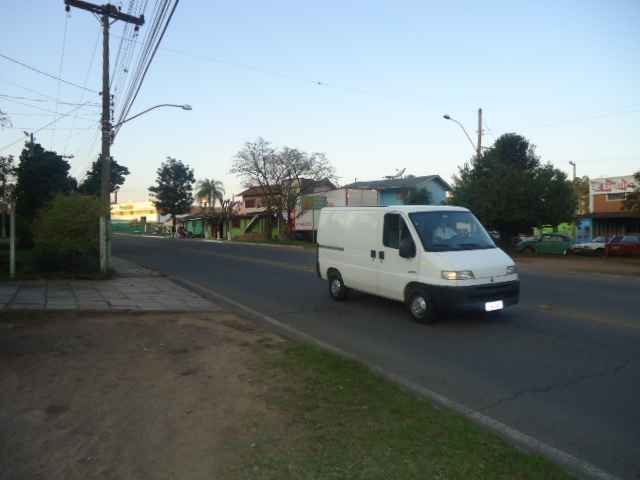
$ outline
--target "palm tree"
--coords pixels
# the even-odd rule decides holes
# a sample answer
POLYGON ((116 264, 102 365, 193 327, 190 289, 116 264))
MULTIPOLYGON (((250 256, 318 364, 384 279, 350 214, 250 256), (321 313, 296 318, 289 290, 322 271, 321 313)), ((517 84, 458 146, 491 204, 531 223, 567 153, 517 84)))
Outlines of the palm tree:
POLYGON ((215 205, 216 199, 222 205, 225 190, 222 182, 218 180, 205 178, 205 179, 198 181, 196 186, 197 190, 196 194, 198 199, 206 198, 209 207, 213 209, 215 205))

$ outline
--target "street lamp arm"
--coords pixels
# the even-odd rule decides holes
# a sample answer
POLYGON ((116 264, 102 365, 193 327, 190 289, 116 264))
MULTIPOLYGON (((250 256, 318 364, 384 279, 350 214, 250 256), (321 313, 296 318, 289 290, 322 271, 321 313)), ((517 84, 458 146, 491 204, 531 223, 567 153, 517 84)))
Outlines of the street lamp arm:
POLYGON ((469 142, 472 146, 474 152, 478 150, 476 146, 464 127, 460 122, 453 118, 448 115, 444 115, 443 118, 454 122, 459 125, 462 130, 467 138, 469 142))
POLYGON ((164 107, 172 107, 181 108, 185 110, 190 110, 192 109, 190 105, 166 104, 160 104, 151 107, 120 122, 112 126, 112 130, 120 127, 124 124, 148 112, 157 108, 164 107))

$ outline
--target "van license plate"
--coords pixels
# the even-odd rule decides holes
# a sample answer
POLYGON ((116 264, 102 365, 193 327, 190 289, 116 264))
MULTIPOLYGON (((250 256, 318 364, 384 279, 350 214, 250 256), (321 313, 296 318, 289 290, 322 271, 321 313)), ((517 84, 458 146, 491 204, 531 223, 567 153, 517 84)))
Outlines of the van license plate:
POLYGON ((486 302, 485 305, 485 311, 489 312, 492 311, 500 310, 504 308, 504 305, 502 300, 497 300, 499 301, 486 302))

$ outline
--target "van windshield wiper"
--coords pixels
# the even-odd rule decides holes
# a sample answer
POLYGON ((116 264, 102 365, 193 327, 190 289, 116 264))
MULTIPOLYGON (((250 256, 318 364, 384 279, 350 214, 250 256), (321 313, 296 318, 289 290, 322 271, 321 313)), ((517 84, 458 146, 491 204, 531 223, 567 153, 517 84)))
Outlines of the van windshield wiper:
POLYGON ((447 244, 441 243, 435 243, 429 247, 433 250, 459 250, 458 246, 456 245, 447 244))
POLYGON ((493 248, 493 246, 483 244, 473 243, 461 243, 457 245, 465 249, 484 249, 493 248))

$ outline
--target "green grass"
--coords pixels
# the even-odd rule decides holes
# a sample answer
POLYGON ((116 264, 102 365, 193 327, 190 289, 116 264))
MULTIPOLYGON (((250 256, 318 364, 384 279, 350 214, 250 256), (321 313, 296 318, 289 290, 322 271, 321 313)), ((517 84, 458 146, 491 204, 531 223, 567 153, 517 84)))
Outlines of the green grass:
POLYGON ((522 479, 565 479, 571 477, 561 469, 540 456, 527 454, 515 449, 496 435, 481 428, 465 418, 406 391, 378 376, 359 364, 309 346, 302 345, 288 348, 270 362, 281 373, 270 379, 268 383, 279 385, 270 399, 272 406, 293 420, 280 435, 265 434, 253 451, 246 478, 269 479, 522 479))

